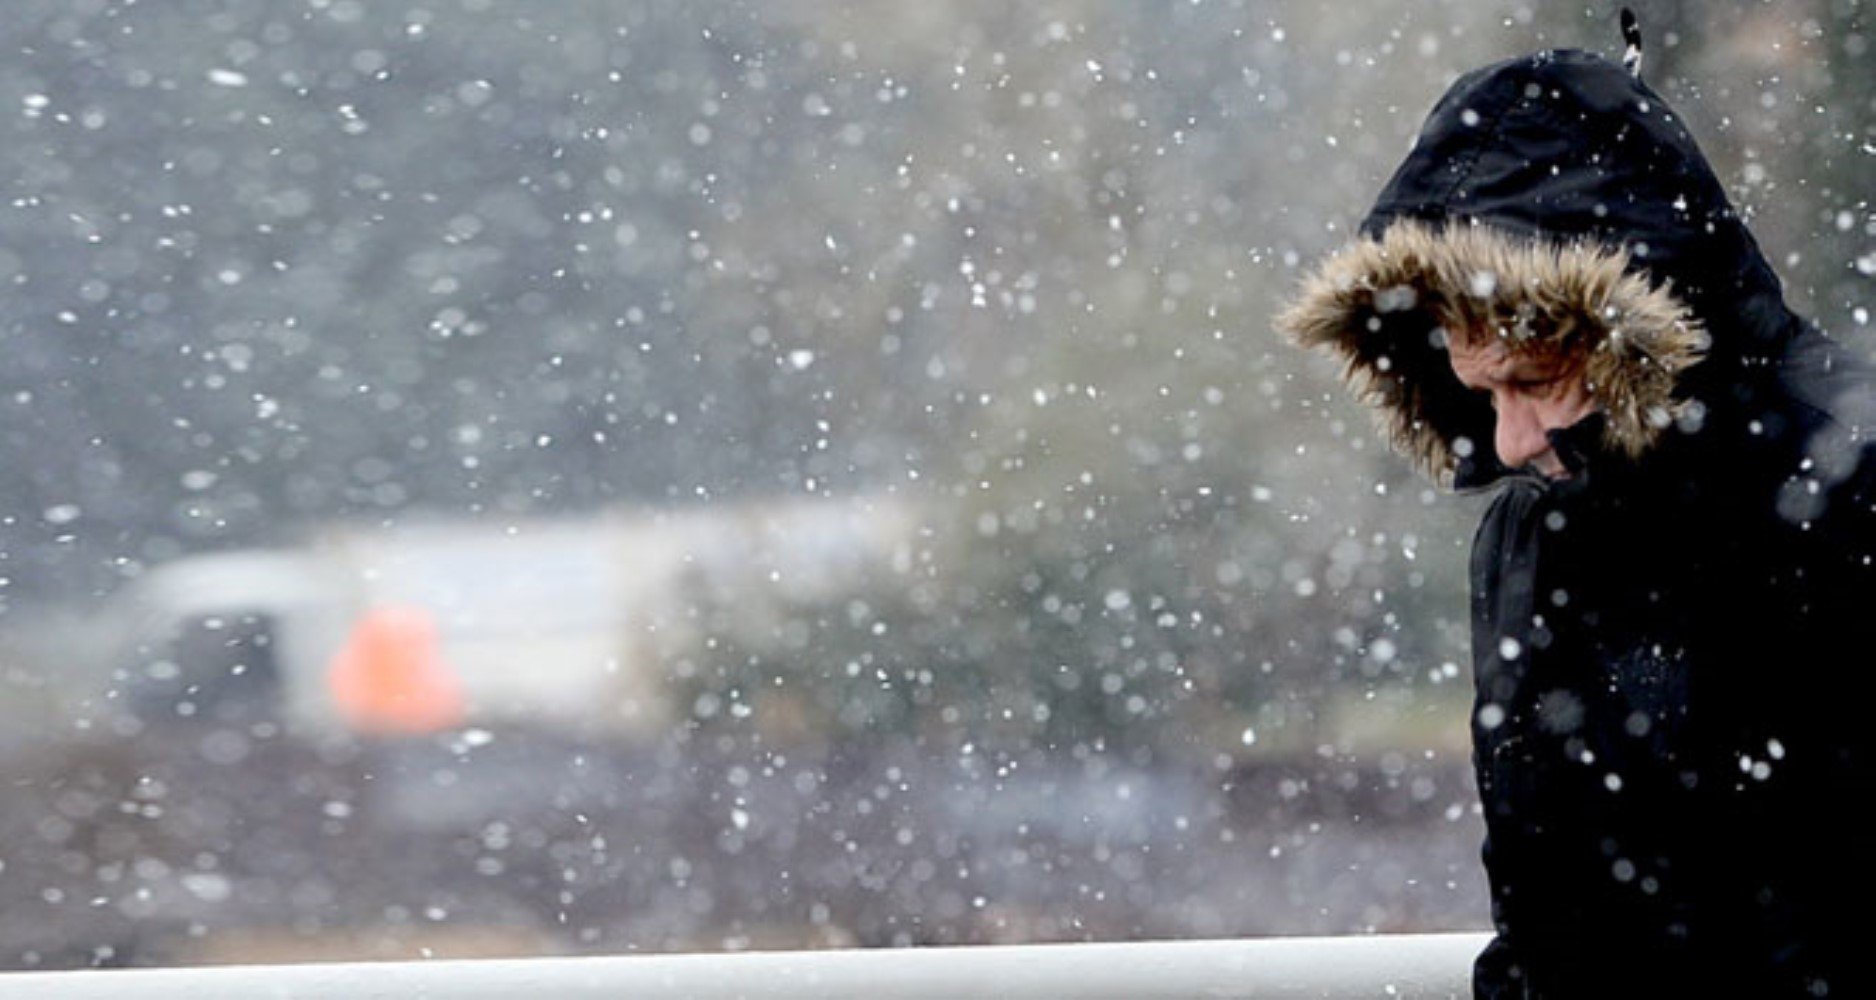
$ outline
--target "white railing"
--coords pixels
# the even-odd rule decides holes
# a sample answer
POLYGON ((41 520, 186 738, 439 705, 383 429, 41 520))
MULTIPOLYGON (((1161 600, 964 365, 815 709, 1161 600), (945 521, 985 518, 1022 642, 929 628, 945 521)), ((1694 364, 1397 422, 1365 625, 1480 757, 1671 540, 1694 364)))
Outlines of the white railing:
POLYGON ((554 1000, 828 1000, 836 997, 875 1000, 1058 1000, 1186 1000, 1190 998, 1256 998, 1260 1000, 1339 1000, 1343 998, 1469 998, 1471 961, 1487 940, 1481 933, 1140 943, 1003 946, 530 959, 322 964, 0 974, 0 998, 7 1000, 249 1000, 253 998, 492 1000, 547 998, 554 1000))

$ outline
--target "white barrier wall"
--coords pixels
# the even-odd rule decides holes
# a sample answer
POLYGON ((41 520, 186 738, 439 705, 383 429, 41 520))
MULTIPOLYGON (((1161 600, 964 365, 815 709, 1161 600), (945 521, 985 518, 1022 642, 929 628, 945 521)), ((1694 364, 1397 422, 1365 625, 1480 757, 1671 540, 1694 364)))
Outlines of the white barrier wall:
POLYGON ((15 1000, 255 1000, 259 998, 486 1000, 547 997, 556 1000, 829 1000, 834 997, 874 1000, 1059 1000, 1187 1000, 1191 998, 1256 998, 1260 1000, 1338 1000, 1342 998, 1469 998, 1471 962, 1487 941, 1482 933, 1107 944, 1087 944, 302 965, 0 974, 0 998, 15 1000))

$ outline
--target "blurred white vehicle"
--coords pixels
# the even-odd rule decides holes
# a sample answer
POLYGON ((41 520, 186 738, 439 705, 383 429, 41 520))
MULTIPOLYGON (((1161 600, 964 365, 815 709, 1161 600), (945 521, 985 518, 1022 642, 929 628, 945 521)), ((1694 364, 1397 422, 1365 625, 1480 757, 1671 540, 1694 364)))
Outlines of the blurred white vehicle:
POLYGON ((597 731, 642 732, 666 725, 672 715, 664 659, 701 625, 711 609, 734 608, 728 627, 746 635, 772 628, 785 603, 858 585, 864 572, 909 566, 916 528, 907 506, 897 501, 789 500, 656 511, 624 510, 578 518, 434 523, 329 530, 299 548, 192 555, 155 567, 116 597, 98 636, 114 669, 110 697, 145 725, 200 717, 239 722, 267 716, 297 727, 339 727, 391 733, 500 722, 549 722, 597 731))

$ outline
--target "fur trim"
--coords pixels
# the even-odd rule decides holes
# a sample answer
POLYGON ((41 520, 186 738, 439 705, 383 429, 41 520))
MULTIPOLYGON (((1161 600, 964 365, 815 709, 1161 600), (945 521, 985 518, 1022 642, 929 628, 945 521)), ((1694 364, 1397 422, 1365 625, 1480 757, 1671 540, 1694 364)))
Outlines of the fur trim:
POLYGON ((1515 350, 1580 356, 1589 391, 1606 417, 1604 445, 1635 458, 1654 445, 1681 410, 1675 395, 1677 374, 1702 358, 1708 342, 1706 333, 1670 287, 1655 287, 1643 273, 1631 271, 1627 251, 1584 242, 1560 243, 1520 236, 1491 226, 1458 224, 1441 227, 1406 219, 1390 224, 1378 239, 1363 238, 1330 257, 1306 278, 1296 298, 1277 316, 1277 327, 1302 347, 1325 349, 1345 361, 1344 377, 1361 400, 1374 408, 1390 443, 1441 482, 1449 482, 1461 455, 1492 440, 1492 416, 1487 401, 1457 382, 1445 351, 1445 327, 1484 327, 1509 340, 1515 350))

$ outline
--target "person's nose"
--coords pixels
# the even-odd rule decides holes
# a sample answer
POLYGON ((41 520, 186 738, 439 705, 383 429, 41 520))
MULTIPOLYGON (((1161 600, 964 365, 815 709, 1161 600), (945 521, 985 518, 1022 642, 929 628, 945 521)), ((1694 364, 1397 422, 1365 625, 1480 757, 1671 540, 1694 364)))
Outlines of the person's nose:
POLYGON ((1508 468, 1519 468, 1530 464, 1550 449, 1547 431, 1534 407, 1527 401, 1501 397, 1497 402, 1495 448, 1500 462, 1508 468))

